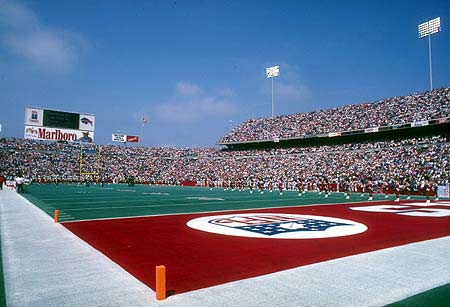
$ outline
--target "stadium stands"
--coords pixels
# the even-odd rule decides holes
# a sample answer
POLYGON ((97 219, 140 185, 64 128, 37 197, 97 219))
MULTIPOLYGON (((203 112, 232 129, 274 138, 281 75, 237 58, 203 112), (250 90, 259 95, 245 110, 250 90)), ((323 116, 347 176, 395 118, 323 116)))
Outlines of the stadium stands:
MULTIPOLYGON (((295 188, 298 182, 310 189, 316 189, 325 184, 352 190, 361 190, 369 184, 383 190, 407 186, 416 191, 425 186, 447 185, 450 171, 448 133, 433 132, 444 137, 417 136, 395 140, 368 141, 355 143, 270 149, 230 150, 215 148, 184 148, 103 146, 85 145, 84 153, 95 152, 80 159, 80 144, 67 144, 16 139, 4 139, 0 144, 1 172, 11 177, 20 172, 34 181, 45 182, 80 182, 87 179, 108 182, 126 182, 127 178, 134 177, 137 183, 179 184, 186 182, 218 186, 249 187, 275 187, 281 182, 285 188, 295 188), (80 174, 81 163, 84 171, 91 175, 80 174), (97 148, 101 154, 101 160, 97 154, 97 148)), ((420 121, 450 118, 450 86, 429 92, 385 99, 378 102, 344 106, 332 109, 268 118, 250 119, 234 129, 220 141, 225 142, 240 142, 269 139, 275 134, 283 138, 290 138, 308 134, 313 135, 336 131, 345 131, 415 122, 420 127, 420 121)))
POLYGON ((444 118, 450 116, 450 86, 428 92, 389 98, 371 103, 353 104, 325 110, 321 110, 305 113, 278 116, 274 118, 260 118, 248 120, 236 127, 217 142, 223 144, 233 142, 242 142, 260 140, 270 140, 274 138, 293 138, 305 136, 312 136, 327 133, 340 132, 410 123, 420 121, 444 118))
MULTIPOLYGON (((380 188, 393 184, 407 184, 417 191, 428 179, 432 185, 448 184, 450 169, 450 145, 445 138, 436 137, 406 139, 399 141, 389 141, 314 147, 247 151, 228 151, 215 148, 169 148, 100 146, 102 155, 101 180, 107 182, 124 182, 128 176, 134 176, 137 183, 150 183, 179 184, 184 181, 192 181, 223 186, 227 186, 231 184, 248 186, 261 182, 267 187, 271 181, 274 186, 281 180, 285 188, 294 188, 299 179, 310 189, 315 189, 320 185, 326 183, 332 184, 349 185, 355 190, 360 189, 370 181, 380 188)), ((10 139, 0 145, 0 160, 4 161, 3 172, 7 175, 12 176, 19 171, 34 181, 47 182, 57 179, 61 182, 82 182, 86 176, 79 175, 79 144, 69 144, 47 143, 18 139, 10 139)))

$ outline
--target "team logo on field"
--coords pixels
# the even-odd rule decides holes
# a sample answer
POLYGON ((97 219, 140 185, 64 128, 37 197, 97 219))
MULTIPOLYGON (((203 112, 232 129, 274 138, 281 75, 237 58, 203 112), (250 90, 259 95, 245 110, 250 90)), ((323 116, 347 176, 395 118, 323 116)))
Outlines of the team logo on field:
POLYGON ((328 238, 352 235, 364 232, 368 229, 366 225, 348 220, 336 218, 320 216, 290 214, 270 213, 250 213, 248 214, 237 214, 214 216, 202 217, 191 220, 186 225, 192 228, 203 231, 225 235, 258 238, 295 239, 328 238))

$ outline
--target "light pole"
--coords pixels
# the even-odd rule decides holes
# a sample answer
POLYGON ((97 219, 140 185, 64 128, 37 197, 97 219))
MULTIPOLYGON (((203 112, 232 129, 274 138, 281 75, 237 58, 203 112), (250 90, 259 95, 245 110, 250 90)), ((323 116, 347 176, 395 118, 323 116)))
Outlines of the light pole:
POLYGON ((431 35, 437 33, 441 31, 440 22, 440 17, 436 18, 423 23, 418 25, 419 38, 423 38, 427 36, 428 36, 429 48, 429 70, 430 88, 430 92, 433 88, 432 79, 432 56, 431 39, 431 35))
POLYGON ((140 133, 141 143, 143 142, 143 139, 144 127, 146 123, 147 125, 148 121, 146 117, 142 117, 141 125, 141 129, 140 133))
POLYGON ((270 67, 266 68, 266 74, 267 78, 271 78, 272 84, 272 118, 274 118, 274 83, 273 79, 274 77, 278 77, 280 73, 279 70, 279 66, 272 66, 274 67, 270 67))

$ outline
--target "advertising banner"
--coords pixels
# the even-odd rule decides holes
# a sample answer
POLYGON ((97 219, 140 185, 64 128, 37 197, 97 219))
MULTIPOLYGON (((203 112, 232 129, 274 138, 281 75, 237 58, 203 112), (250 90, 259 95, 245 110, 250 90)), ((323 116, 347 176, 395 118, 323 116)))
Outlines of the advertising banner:
POLYGON ((331 132, 327 135, 330 137, 334 137, 342 135, 341 134, 341 132, 331 132))
POLYGON ((90 131, 94 131, 95 123, 95 116, 91 115, 84 114, 80 114, 79 125, 79 129, 81 130, 90 131))
POLYGON ((39 127, 26 125, 24 132, 24 139, 44 140, 59 141, 80 142, 92 143, 94 139, 94 132, 68 129, 64 129, 47 127, 39 127))
POLYGON ((370 128, 367 128, 363 131, 366 133, 372 133, 377 132, 379 131, 379 127, 374 127, 370 128))
POLYGON ((125 143, 126 141, 126 135, 124 134, 112 134, 112 141, 117 142, 125 143))
POLYGON ((127 135, 126 138, 126 142, 132 142, 137 143, 139 142, 139 138, 140 137, 136 136, 127 135))
POLYGON ((428 120, 423 120, 425 121, 419 121, 411 123, 411 127, 419 127, 428 126, 428 120))
POLYGON ((42 126, 43 124, 43 111, 42 109, 32 108, 26 108, 25 111, 25 125, 34 126, 42 126))

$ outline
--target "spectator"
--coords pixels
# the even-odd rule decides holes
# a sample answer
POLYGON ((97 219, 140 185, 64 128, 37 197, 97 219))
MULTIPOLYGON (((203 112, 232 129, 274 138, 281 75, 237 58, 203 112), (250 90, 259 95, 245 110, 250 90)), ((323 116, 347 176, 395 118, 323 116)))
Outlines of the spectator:
POLYGON ((263 118, 251 119, 236 127, 226 135, 220 139, 218 143, 239 142, 254 140, 271 140, 275 137, 280 138, 293 138, 333 132, 342 132, 361 129, 410 123, 418 121, 445 118, 450 116, 450 86, 423 93, 417 93, 405 96, 388 98, 376 102, 341 106, 337 108, 287 115, 278 116, 274 118, 263 118))

